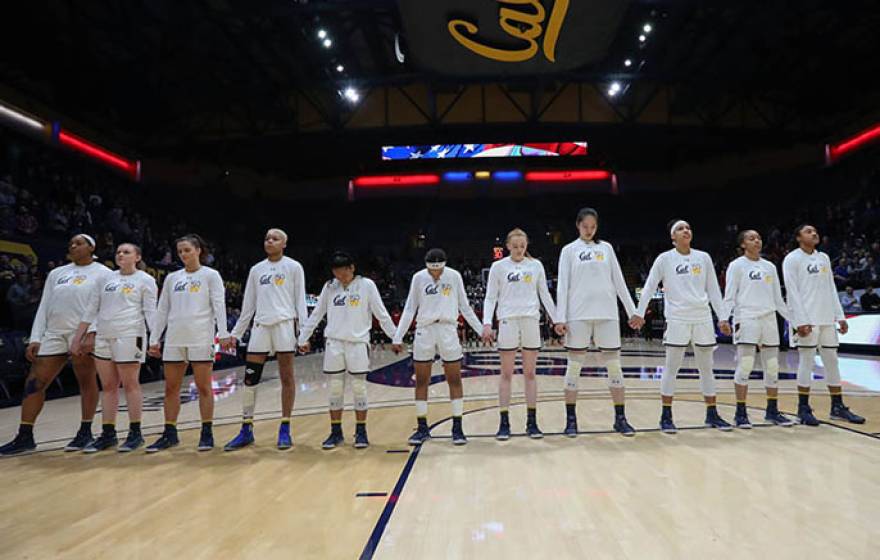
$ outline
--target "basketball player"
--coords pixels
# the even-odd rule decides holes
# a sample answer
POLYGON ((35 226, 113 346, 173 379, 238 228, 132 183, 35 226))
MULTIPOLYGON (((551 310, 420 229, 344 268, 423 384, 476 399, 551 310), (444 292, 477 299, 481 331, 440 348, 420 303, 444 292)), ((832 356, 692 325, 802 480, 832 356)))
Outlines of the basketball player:
POLYGON ((461 377, 461 363, 463 352, 456 329, 458 314, 462 314, 474 331, 482 336, 482 325, 468 302, 462 278, 459 272, 446 266, 446 253, 441 249, 435 248, 428 251, 425 256, 426 268, 418 272, 413 276, 405 308, 393 340, 393 351, 402 352, 402 341, 415 317, 416 330, 413 346, 413 359, 416 378, 415 401, 418 427, 409 440, 410 445, 419 445, 431 438, 427 422, 428 405, 427 400, 432 365, 436 354, 440 354, 446 379, 449 386, 453 419, 452 436, 454 445, 463 445, 467 443, 462 427, 463 405, 463 391, 461 377))
POLYGON ((96 323, 94 344, 94 355, 102 386, 102 434, 82 450, 87 453, 95 453, 115 446, 118 442, 115 426, 120 380, 124 388, 129 418, 129 432, 126 440, 117 450, 121 452, 132 452, 144 443, 141 430, 142 408, 142 393, 139 381, 139 373, 146 356, 146 329, 154 330, 156 315, 157 286, 153 277, 138 268, 142 261, 141 249, 136 244, 122 243, 116 250, 117 270, 105 276, 103 284, 94 287, 82 320, 73 338, 72 353, 79 354, 92 343, 83 344, 82 339, 91 324, 96 323))
POLYGON ((396 334, 396 328, 382 301, 376 284, 370 279, 355 275, 355 265, 352 257, 343 251, 332 254, 330 266, 334 279, 326 282, 319 297, 317 305, 309 317, 299 337, 300 350, 307 353, 310 349, 309 338, 326 314, 327 323, 324 333, 326 344, 324 355, 323 369, 329 380, 329 410, 331 425, 330 435, 322 444, 323 449, 331 449, 344 444, 341 421, 344 402, 346 370, 350 376, 356 417, 354 448, 365 448, 369 446, 366 424, 368 406, 366 377, 370 370, 369 356, 372 319, 376 316, 383 331, 391 338, 396 334))
POLYGON ((570 437, 577 437, 576 405, 580 373, 586 358, 586 350, 593 343, 598 347, 608 374, 608 386, 613 400, 615 415, 613 430, 625 436, 635 436, 635 431, 625 417, 625 390, 620 356, 621 342, 617 298, 621 301, 629 319, 640 326, 644 322, 635 316, 635 306, 629 292, 612 244, 597 238, 598 214, 593 208, 583 208, 577 213, 576 224, 580 238, 565 246, 560 253, 557 286, 557 311, 559 322, 555 328, 558 334, 565 335, 565 345, 568 351, 565 381, 566 425, 564 434, 570 437))
POLYGON ((865 423, 864 418, 852 412, 843 404, 840 372, 837 352, 838 344, 837 328, 845 335, 848 330, 848 325, 835 288, 830 260, 826 254, 816 249, 820 239, 816 227, 805 224, 796 228, 795 237, 799 247, 786 255, 783 264, 783 273, 794 330, 793 343, 798 349, 799 362, 797 383, 799 395, 798 416, 800 423, 810 426, 818 426, 819 422, 809 404, 809 396, 812 379, 812 368, 818 346, 831 399, 830 419, 842 420, 857 424, 865 423))
MULTIPOLYGON (((677 374, 688 346, 693 345, 695 359, 700 373, 701 389, 707 407, 705 421, 706 426, 729 432, 733 427, 717 413, 713 357, 716 341, 710 305, 719 317, 723 317, 723 301, 711 257, 707 253, 691 248, 693 235, 689 223, 683 220, 676 220, 669 223, 669 230, 674 248, 659 255, 654 262, 641 294, 636 316, 643 320, 647 308, 660 283, 664 284, 665 296, 665 313, 667 321, 664 342, 666 349, 666 362, 661 382, 662 413, 660 423, 661 432, 669 434, 676 433, 677 429, 673 421, 672 406, 677 374)), ((730 323, 722 318, 718 324, 724 334, 731 334, 730 323)), ((635 329, 641 325, 630 323, 635 329)))
POLYGON ((226 326, 225 287, 219 272, 204 265, 207 255, 206 247, 202 238, 194 233, 175 240, 176 249, 184 268, 169 274, 166 278, 159 300, 156 325, 150 334, 150 356, 163 359, 165 382, 164 409, 165 430, 160 438, 145 449, 149 454, 179 445, 179 439, 176 425, 180 407, 180 389, 188 364, 192 365, 193 375, 199 396, 199 407, 202 424, 197 450, 206 451, 214 447, 212 428, 214 403, 212 379, 215 331, 223 347, 228 348, 230 341, 226 326), (160 349, 160 341, 166 326, 164 351, 160 349))
POLYGON ((497 305, 498 331, 498 347, 501 365, 501 376, 499 382, 500 425, 495 438, 502 441, 510 438, 509 410, 511 387, 517 350, 521 349, 527 409, 526 434, 533 439, 542 438, 543 434, 538 426, 536 417, 537 397, 536 366, 538 352, 542 346, 539 320, 541 303, 553 319, 556 314, 555 305, 549 292, 544 267, 540 261, 531 257, 528 252, 528 237, 524 231, 517 228, 508 233, 506 240, 509 256, 494 262, 490 268, 483 308, 483 340, 490 341, 493 335, 492 328, 493 317, 497 305))
POLYGON ((737 244, 742 255, 729 264, 726 274, 724 309, 721 317, 726 319, 733 315, 734 320, 733 339, 737 349, 737 366, 734 377, 737 405, 734 424, 737 428, 748 429, 752 427, 746 409, 749 376, 755 361, 756 350, 760 349, 764 370, 764 383, 767 395, 766 420, 777 425, 790 427, 794 423, 778 411, 778 373, 779 337, 776 318, 777 311, 784 319, 789 319, 789 312, 782 296, 779 276, 774 265, 761 257, 762 239, 756 230, 745 230, 738 233, 737 244))
POLYGON ((65 451, 80 451, 93 441, 92 424, 99 396, 94 359, 89 355, 74 355, 70 353, 73 338, 94 287, 102 284, 104 277, 112 271, 94 260, 95 240, 85 233, 72 236, 68 246, 68 256, 72 263, 53 269, 47 276, 39 306, 34 321, 25 357, 33 364, 25 384, 19 430, 14 440, 0 447, 0 455, 10 455, 32 451, 36 446, 33 435, 33 426, 45 400, 45 390, 62 370, 70 357, 79 386, 81 398, 81 425, 76 435, 65 447, 65 451))
POLYGON ((253 325, 246 358, 243 397, 243 423, 239 434, 225 446, 225 451, 234 451, 254 443, 253 420, 258 386, 268 355, 276 354, 281 382, 282 416, 278 434, 277 447, 282 450, 291 448, 293 444, 290 432, 290 420, 295 400, 294 369, 294 353, 296 349, 296 324, 303 325, 307 317, 304 270, 300 263, 284 255, 288 239, 287 233, 280 229, 274 228, 267 231, 264 241, 264 249, 268 257, 251 268, 245 288, 243 305, 240 317, 231 334, 233 343, 243 335, 253 319, 253 325))

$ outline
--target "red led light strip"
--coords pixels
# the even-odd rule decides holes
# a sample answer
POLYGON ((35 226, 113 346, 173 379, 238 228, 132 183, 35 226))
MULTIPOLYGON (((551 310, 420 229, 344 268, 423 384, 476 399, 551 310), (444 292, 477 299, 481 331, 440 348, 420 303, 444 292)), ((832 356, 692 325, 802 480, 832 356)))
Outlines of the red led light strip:
POLYGON ((135 177, 139 174, 139 162, 128 160, 91 143, 68 132, 61 130, 58 134, 58 139, 59 143, 70 148, 117 168, 135 177))
POLYGON ((857 150, 866 144, 875 140, 880 139, 880 124, 878 124, 848 139, 836 144, 831 144, 826 147, 826 157, 828 164, 832 163, 848 153, 857 150))
POLYGON ((570 171, 532 171, 525 174, 526 181, 555 182, 578 181, 589 181, 608 180, 613 176, 609 171, 601 170, 572 170, 570 171))
POLYGON ((353 182, 354 186, 359 187, 388 187, 411 186, 439 184, 440 180, 439 174, 420 174, 418 175, 398 175, 376 176, 364 176, 355 178, 353 182))

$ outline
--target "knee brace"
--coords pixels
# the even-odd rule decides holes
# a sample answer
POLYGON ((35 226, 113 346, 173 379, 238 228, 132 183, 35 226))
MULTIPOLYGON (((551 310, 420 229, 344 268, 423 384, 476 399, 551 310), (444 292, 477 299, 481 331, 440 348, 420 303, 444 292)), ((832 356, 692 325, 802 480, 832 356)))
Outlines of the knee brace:
POLYGON ((682 347, 667 346, 665 353, 665 365, 661 380, 661 395, 666 396, 674 396, 675 388, 677 374, 682 364, 686 348, 682 347))
POLYGON ((819 352, 825 372, 825 376, 826 384, 829 386, 839 387, 841 383, 837 350, 836 348, 832 348, 820 347, 819 352))
POLYGON ((738 361, 734 376, 734 382, 738 385, 748 385, 749 378, 755 362, 755 347, 747 345, 740 345, 737 347, 738 361))
POLYGON ((799 359, 797 375, 797 386, 810 388, 812 380, 812 372, 816 349, 815 347, 805 348, 799 346, 798 351, 799 359))
POLYGON ((245 365, 245 369, 244 384, 247 386, 254 386, 259 384, 265 364, 263 363, 259 363, 247 362, 245 365))
POLYGON ((565 378, 565 390, 572 391, 578 391, 579 379, 582 367, 582 362, 578 360, 581 356, 576 356, 572 353, 568 353, 568 357, 565 378))
POLYGON ((620 357, 620 350, 614 351, 602 351, 602 355, 607 371, 607 383, 609 388, 623 387, 624 383, 620 357))
POLYGON ((344 374, 329 374, 329 406, 330 410, 340 410, 343 408, 344 400, 344 382, 345 384, 344 374))
POLYGON ((779 352, 777 348, 762 348, 761 353, 764 366, 764 386, 770 388, 774 388, 778 386, 779 365, 778 358, 778 354, 779 352))
POLYGON ((694 353, 700 375, 700 383, 703 396, 715 396, 716 392, 715 385, 715 380, 713 368, 713 360, 714 348, 710 347, 701 347, 697 346, 694 353))
POLYGON ((356 375, 352 375, 352 389, 354 400, 354 409, 357 411, 365 411, 368 407, 367 391, 366 378, 366 374, 358 374, 356 375))

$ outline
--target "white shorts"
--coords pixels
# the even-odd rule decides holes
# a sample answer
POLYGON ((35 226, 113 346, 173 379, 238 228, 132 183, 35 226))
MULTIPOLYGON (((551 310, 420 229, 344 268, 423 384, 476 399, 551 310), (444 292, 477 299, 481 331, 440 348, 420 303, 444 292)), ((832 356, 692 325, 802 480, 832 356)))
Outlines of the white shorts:
POLYGON ((212 343, 207 345, 175 346, 164 346, 162 357, 163 362, 173 363, 188 362, 209 362, 213 363, 215 356, 215 351, 212 343))
POLYGON ((711 320, 697 323, 675 321, 669 320, 667 323, 663 341, 663 345, 686 347, 692 343, 696 346, 713 347, 716 345, 716 339, 714 326, 711 320))
POLYGON ((734 344, 741 344, 772 347, 778 347, 780 343, 776 320, 775 312, 766 314, 763 317, 744 319, 734 324, 733 340, 734 344))
POLYGON ((370 372, 369 355, 369 344, 360 342, 353 342, 334 339, 326 339, 323 367, 324 373, 331 374, 342 373, 346 371, 352 374, 364 374, 370 372))
POLYGON ((537 318, 529 317, 513 317, 499 320, 497 349, 500 351, 521 349, 525 350, 540 350, 542 346, 539 321, 537 318))
POLYGON ((69 354, 75 332, 53 335, 45 334, 40 341, 40 347, 37 356, 42 357, 59 356, 69 354))
POLYGON ((580 351, 589 348, 592 342, 601 350, 617 350, 621 349, 620 328, 618 320, 576 320, 567 322, 567 330, 565 340, 565 347, 570 350, 580 351))
POLYGON ((145 349, 146 341, 146 337, 103 338, 98 336, 95 341, 94 356, 99 359, 106 360, 110 360, 116 363, 144 363, 146 356, 145 349))
POLYGON ((825 348, 836 348, 840 345, 836 325, 820 325, 813 326, 811 334, 806 337, 799 337, 794 330, 792 341, 793 346, 803 347, 807 348, 819 346, 825 348))
POLYGON ((452 323, 434 323, 421 327, 417 327, 413 344, 413 361, 418 362, 433 362, 438 353, 444 362, 454 362, 462 359, 463 353, 458 334, 457 325, 452 323))
POLYGON ((296 338, 294 322, 292 319, 271 325, 262 325, 254 323, 247 348, 247 352, 251 353, 266 354, 293 352, 296 350, 296 338))

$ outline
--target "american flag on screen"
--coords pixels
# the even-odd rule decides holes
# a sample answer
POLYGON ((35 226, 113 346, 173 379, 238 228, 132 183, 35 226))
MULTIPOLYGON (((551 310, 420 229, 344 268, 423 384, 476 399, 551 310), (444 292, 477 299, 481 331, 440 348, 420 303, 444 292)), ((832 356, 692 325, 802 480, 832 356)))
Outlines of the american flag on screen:
POLYGON ((446 159, 489 157, 530 157, 583 156, 587 155, 587 142, 558 142, 554 143, 498 144, 462 144, 382 146, 382 160, 446 159))

